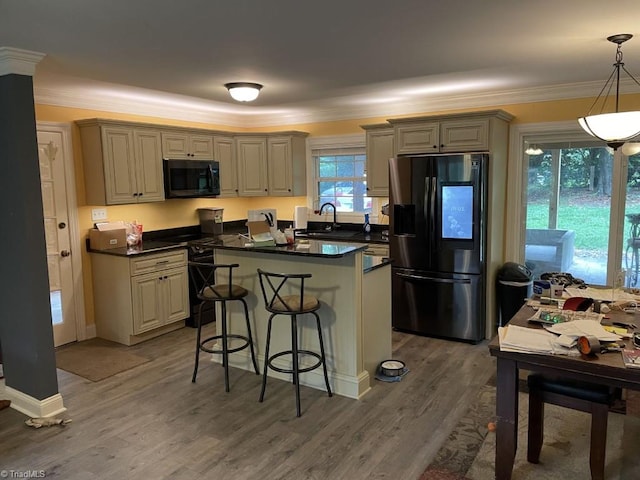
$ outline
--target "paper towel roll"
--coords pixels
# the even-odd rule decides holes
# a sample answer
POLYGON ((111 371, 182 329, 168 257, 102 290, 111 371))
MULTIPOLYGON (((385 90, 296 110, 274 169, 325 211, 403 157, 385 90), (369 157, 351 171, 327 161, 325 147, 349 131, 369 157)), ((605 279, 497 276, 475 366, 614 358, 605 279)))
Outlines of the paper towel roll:
POLYGON ((294 213, 294 229, 306 229, 308 220, 308 210, 306 206, 296 206, 294 213))

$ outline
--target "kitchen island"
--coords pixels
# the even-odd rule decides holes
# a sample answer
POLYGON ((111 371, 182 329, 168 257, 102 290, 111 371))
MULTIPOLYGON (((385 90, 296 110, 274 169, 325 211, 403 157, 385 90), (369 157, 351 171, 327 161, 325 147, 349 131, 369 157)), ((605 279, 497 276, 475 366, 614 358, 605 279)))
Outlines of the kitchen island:
MULTIPOLYGON (((309 273, 313 275, 305 284, 305 293, 316 296, 322 304, 318 312, 321 320, 330 381, 334 393, 352 398, 361 398, 372 386, 377 365, 391 356, 390 262, 387 258, 363 256, 366 244, 309 240, 307 244, 297 241, 294 245, 275 247, 256 247, 236 235, 222 235, 214 248, 215 262, 223 264, 237 263, 241 266, 233 271, 233 282, 248 289, 250 293, 247 299, 259 364, 263 367, 267 325, 269 314, 265 309, 256 269, 282 273, 309 273)), ((290 349, 290 323, 288 317, 274 318, 271 343, 271 352, 290 349)), ((320 351, 313 316, 301 314, 298 321, 301 348, 320 351)), ((246 334, 242 306, 230 302, 228 306, 230 332, 246 334)), ((301 384, 325 390, 322 369, 301 374, 301 384)), ((230 356, 230 365, 252 371, 249 352, 243 351, 230 356)), ((270 370, 269 375, 289 381, 291 376, 270 370)), ((290 358, 284 357, 279 360, 281 368, 290 368, 290 358)), ((225 282, 226 278, 219 276, 217 283, 225 282)), ((216 354, 213 361, 221 361, 216 354)))

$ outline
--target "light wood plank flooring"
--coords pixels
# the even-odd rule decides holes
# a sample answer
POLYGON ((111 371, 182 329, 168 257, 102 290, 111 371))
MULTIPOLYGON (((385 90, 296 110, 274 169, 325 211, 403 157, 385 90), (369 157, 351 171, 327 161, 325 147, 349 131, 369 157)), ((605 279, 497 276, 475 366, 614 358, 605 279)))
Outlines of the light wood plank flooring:
POLYGON ((150 357, 153 361, 96 383, 58 369, 59 387, 69 412, 64 415, 74 421, 66 427, 32 429, 24 425, 25 416, 12 409, 0 410, 0 470, 44 470, 47 478, 76 479, 133 478, 172 479, 323 479, 373 479, 416 480, 428 465, 477 392, 496 370, 485 343, 476 346, 394 332, 394 357, 405 361, 411 372, 399 383, 375 382, 373 390, 360 401, 337 396, 330 398, 322 391, 302 387, 302 418, 296 418, 293 385, 270 378, 264 403, 258 403, 261 377, 246 371, 231 369, 231 393, 225 393, 222 367, 202 356, 197 384, 191 384, 195 330, 185 328, 130 348, 135 353, 150 357))

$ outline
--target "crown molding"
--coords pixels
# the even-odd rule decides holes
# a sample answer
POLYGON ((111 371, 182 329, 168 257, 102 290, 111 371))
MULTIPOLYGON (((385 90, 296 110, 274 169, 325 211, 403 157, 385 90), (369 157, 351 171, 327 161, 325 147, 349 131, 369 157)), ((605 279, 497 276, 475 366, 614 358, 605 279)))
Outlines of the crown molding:
POLYGON ((459 109, 495 107, 513 104, 563 100, 579 98, 595 97, 601 89, 602 82, 585 82, 550 86, 516 89, 451 96, 425 97, 408 101, 357 107, 304 107, 300 105, 291 106, 291 110, 288 114, 286 105, 276 113, 261 113, 258 108, 253 107, 245 114, 226 111, 227 105, 186 97, 185 105, 176 106, 169 101, 163 102, 162 93, 157 93, 157 101, 146 99, 119 98, 106 94, 84 93, 77 89, 71 90, 35 87, 34 98, 37 104, 86 109, 146 116, 185 121, 241 127, 265 127, 368 118, 383 116, 397 116, 419 114, 459 109))
POLYGON ((84 92, 77 90, 70 90, 59 88, 45 88, 34 86, 34 99, 36 104, 95 110, 117 113, 121 113, 185 121, 208 123, 218 123, 230 126, 242 126, 247 125, 237 115, 215 111, 214 107, 210 107, 211 102, 202 101, 201 107, 197 106, 197 99, 191 99, 192 106, 181 106, 171 105, 161 101, 163 93, 157 92, 158 102, 139 99, 125 99, 106 94, 101 95, 94 92, 84 92))
POLYGON ((36 65, 45 57, 45 54, 37 52, 19 49, 11 47, 0 47, 0 76, 11 74, 17 74, 30 76, 34 77, 36 65))

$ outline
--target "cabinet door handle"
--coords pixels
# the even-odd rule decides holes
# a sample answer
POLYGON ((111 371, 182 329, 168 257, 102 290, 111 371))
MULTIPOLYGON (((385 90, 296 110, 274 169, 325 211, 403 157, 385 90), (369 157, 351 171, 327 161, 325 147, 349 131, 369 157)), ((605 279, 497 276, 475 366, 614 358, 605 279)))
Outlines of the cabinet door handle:
POLYGON ((156 262, 156 265, 160 265, 169 263, 169 260, 164 260, 156 262))

